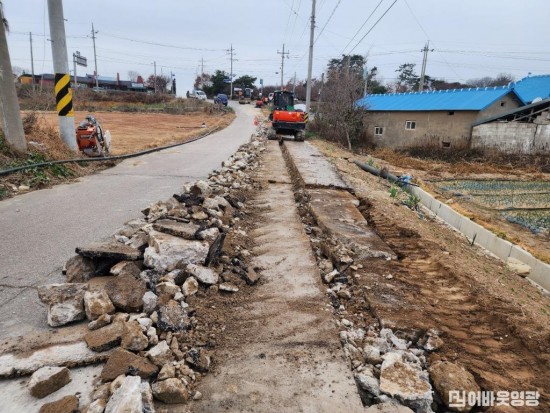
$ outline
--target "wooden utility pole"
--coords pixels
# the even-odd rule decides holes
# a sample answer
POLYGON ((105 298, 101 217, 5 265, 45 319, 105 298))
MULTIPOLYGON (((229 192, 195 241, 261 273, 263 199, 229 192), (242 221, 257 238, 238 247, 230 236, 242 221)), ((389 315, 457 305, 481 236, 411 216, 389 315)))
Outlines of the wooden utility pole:
POLYGON ((62 139, 71 150, 77 151, 77 145, 74 124, 74 115, 72 99, 72 92, 70 88, 70 80, 68 58, 65 32, 62 0, 48 0, 48 9, 51 41, 52 49, 53 63, 55 75, 55 84, 54 86, 60 134, 62 139))
POLYGON ((35 77, 34 66, 33 49, 32 38, 32 34, 31 32, 29 33, 30 37, 30 44, 31 64, 31 72, 32 86, 33 94, 35 91, 35 77))
POLYGON ((424 54, 423 57, 423 61, 422 66, 421 75, 419 83, 419 91, 423 91, 424 88, 425 74, 427 62, 427 56, 429 51, 433 51, 434 49, 429 50, 429 41, 428 41, 422 50, 424 54))
POLYGON ((6 37, 7 21, 4 16, 3 11, 2 2, 0 2, 0 110, 2 117, 2 121, 3 133, 8 144, 12 148, 16 151, 22 153, 26 152, 27 148, 17 95, 6 37))
POLYGON ((98 32, 94 30, 94 26, 92 22, 92 31, 91 31, 93 42, 94 56, 95 70, 94 74, 96 87, 97 89, 99 87, 98 80, 97 57, 96 52, 96 45, 95 41, 96 37, 95 34, 98 33, 98 32))
POLYGON ((283 90, 284 86, 284 59, 286 54, 288 58, 289 52, 285 52, 285 45, 283 44, 282 52, 277 51, 277 53, 282 55, 281 58, 282 58, 281 69, 281 90, 283 90))
POLYGON ((311 87, 312 75, 313 53, 314 38, 315 18, 315 14, 316 0, 312 0, 312 7, 311 18, 309 54, 308 69, 307 85, 306 92, 306 112, 310 112, 311 96, 311 87))

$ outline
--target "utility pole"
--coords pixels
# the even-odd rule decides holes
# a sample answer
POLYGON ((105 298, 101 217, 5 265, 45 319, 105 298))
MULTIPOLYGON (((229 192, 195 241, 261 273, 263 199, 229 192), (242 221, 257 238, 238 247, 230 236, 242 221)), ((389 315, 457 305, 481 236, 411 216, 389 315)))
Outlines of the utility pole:
POLYGON ((284 59, 286 54, 288 59, 289 51, 285 52, 285 45, 283 44, 282 52, 277 51, 278 54, 281 54, 282 63, 281 64, 281 90, 283 90, 284 86, 284 59))
POLYGON ((363 74, 364 78, 364 91, 363 96, 366 96, 368 87, 368 69, 366 65, 365 65, 363 74))
POLYGON ((156 95, 157 91, 157 76, 156 65, 156 61, 153 62, 154 66, 154 92, 156 95))
POLYGON ((66 41, 62 0, 48 0, 48 7, 50 31, 55 79, 54 88, 55 92, 60 134, 62 139, 71 150, 76 151, 77 148, 74 125, 74 116, 72 100, 72 93, 69 86, 70 82, 69 68, 66 41))
POLYGON ((232 100, 233 96, 233 77, 234 79, 233 72, 233 63, 234 57, 233 59, 234 51, 234 50, 231 43, 231 47, 227 51, 230 55, 230 80, 230 100, 232 100))
POLYGON ((4 16, 1 1, 0 3, 0 98, 0 110, 2 117, 2 122, 3 132, 7 142, 17 152, 24 153, 27 149, 27 145, 21 118, 20 111, 12 70, 11 62, 7 43, 6 32, 7 21, 4 16))
POLYGON ((201 78, 204 73, 204 60, 202 56, 201 59, 201 78))
POLYGON ((95 34, 98 33, 98 32, 94 30, 94 26, 92 22, 92 35, 94 52, 95 74, 95 81, 96 87, 99 87, 98 80, 97 58, 96 51, 96 47, 95 38, 96 40, 95 34))
POLYGON ((32 34, 33 33, 29 32, 30 38, 30 45, 31 63, 31 72, 32 86, 33 94, 35 91, 35 84, 34 77, 35 79, 34 70, 34 66, 33 51, 32 38, 32 34))
POLYGON ((419 91, 423 91, 424 87, 425 75, 427 60, 427 56, 429 51, 433 51, 434 49, 429 50, 429 41, 428 41, 422 50, 424 54, 423 57, 423 61, 422 66, 421 75, 419 83, 419 91))
POLYGON ((310 37, 309 54, 308 71, 307 83, 306 94, 306 112, 309 112, 310 108, 311 100, 311 87, 312 75, 313 53, 314 38, 315 18, 315 14, 316 0, 312 0, 312 9, 311 18, 310 37))
POLYGON ((293 86, 293 94, 295 94, 296 84, 296 72, 294 73, 293 86))

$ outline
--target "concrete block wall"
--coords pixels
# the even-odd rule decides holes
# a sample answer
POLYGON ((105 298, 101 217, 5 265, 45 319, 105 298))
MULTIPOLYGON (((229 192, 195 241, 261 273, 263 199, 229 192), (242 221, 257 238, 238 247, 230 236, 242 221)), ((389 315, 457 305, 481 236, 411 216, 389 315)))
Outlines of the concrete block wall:
POLYGON ((532 153, 535 147, 535 134, 537 130, 537 125, 531 124, 512 122, 494 122, 473 127, 471 144, 473 148, 492 148, 509 153, 513 152, 532 153))
POLYGON ((550 125, 538 125, 537 128, 534 141, 535 151, 540 152, 546 152, 550 151, 550 125))
POLYGON ((422 204, 435 214, 467 237, 470 241, 474 240, 474 243, 486 249, 504 261, 511 257, 518 259, 531 267, 530 273, 528 277, 533 281, 544 288, 550 291, 550 265, 543 262, 534 257, 529 253, 516 245, 506 240, 500 238, 492 232, 486 229, 457 212, 447 205, 436 199, 430 194, 418 187, 409 187, 409 192, 419 197, 422 204))

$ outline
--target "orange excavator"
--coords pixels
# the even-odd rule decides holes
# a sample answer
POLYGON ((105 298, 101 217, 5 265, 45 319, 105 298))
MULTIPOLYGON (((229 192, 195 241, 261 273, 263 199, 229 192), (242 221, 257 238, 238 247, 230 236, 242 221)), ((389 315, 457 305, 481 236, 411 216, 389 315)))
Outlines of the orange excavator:
POLYGON ((79 125, 76 129, 76 134, 77 144, 80 151, 89 156, 97 157, 101 156, 106 157, 109 155, 111 140, 110 131, 104 131, 98 121, 93 116, 88 115, 79 125))
POLYGON ((273 98, 273 110, 269 117, 272 122, 273 131, 268 136, 268 138, 272 139, 279 138, 281 144, 284 135, 290 135, 294 136, 295 141, 304 141, 307 118, 307 113, 299 109, 295 109, 294 104, 294 93, 284 90, 282 91, 275 91, 273 98))

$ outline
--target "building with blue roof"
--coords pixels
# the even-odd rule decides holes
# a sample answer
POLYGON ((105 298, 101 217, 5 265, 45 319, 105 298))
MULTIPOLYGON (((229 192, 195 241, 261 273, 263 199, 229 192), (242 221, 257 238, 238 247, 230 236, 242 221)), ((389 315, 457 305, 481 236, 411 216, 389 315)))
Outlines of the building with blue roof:
POLYGON ((543 100, 550 97, 550 75, 540 75, 536 76, 528 76, 517 82, 511 84, 511 86, 525 105, 533 103, 533 100, 539 98, 543 100))
POLYGON ((510 86, 462 89, 373 95, 368 95, 357 101, 357 105, 366 109, 367 113, 365 119, 369 134, 373 136, 375 145, 397 148, 416 146, 424 146, 458 148, 469 147, 472 124, 478 120, 500 114, 523 105, 523 101, 510 86))
POLYGON ((369 134, 373 137, 375 145, 397 148, 416 146, 424 146, 457 148, 470 147, 473 125, 484 119, 491 118, 511 111, 536 101, 550 97, 550 75, 529 76, 506 86, 403 93, 379 94, 367 95, 357 101, 357 105, 367 111, 365 121, 369 134))

